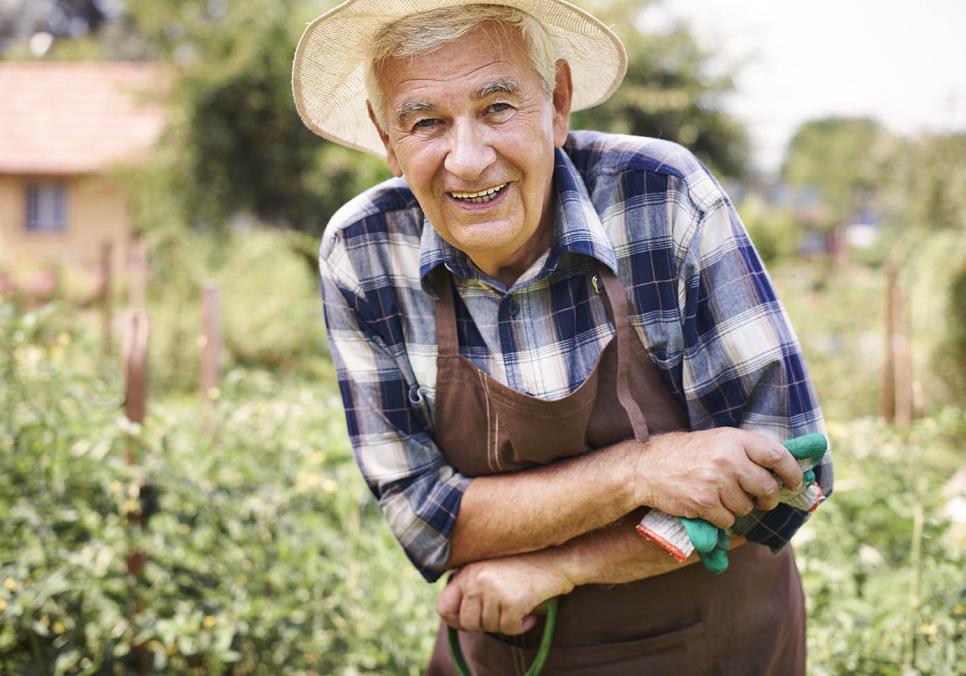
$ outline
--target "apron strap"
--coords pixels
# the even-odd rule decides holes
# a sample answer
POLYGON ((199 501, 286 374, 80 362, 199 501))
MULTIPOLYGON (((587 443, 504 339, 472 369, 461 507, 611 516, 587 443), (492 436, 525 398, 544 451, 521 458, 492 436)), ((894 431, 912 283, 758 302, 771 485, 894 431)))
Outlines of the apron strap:
MULTIPOLYGON (((643 442, 648 440, 650 435, 649 428, 640 403, 636 401, 630 390, 629 377, 631 361, 631 341, 638 340, 629 323, 625 291, 617 277, 606 267, 600 265, 598 275, 603 283, 605 306, 615 330, 618 356, 617 375, 617 396, 631 424, 636 441, 643 442)), ((454 293, 454 280, 452 275, 442 275, 439 284, 439 298, 435 308, 438 354, 442 356, 459 356, 454 293)))
POLYGON ((636 442, 646 442, 650 435, 648 425, 640 404, 632 395, 629 384, 629 373, 631 369, 631 340, 638 340, 629 323, 625 291, 616 276, 608 269, 600 265, 598 274, 604 286, 606 306, 615 330, 618 352, 617 377, 617 396, 631 424, 636 442))
POLYGON ((455 281, 451 274, 443 274, 438 277, 438 284, 439 300, 435 303, 436 339, 439 356, 458 356, 459 354, 454 295, 454 287, 455 281))

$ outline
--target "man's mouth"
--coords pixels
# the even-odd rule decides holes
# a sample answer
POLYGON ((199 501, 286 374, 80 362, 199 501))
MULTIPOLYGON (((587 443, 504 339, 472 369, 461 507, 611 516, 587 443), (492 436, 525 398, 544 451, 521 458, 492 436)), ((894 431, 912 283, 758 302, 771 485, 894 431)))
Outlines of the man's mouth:
POLYGON ((476 204, 481 204, 491 201, 497 197, 501 191, 508 185, 505 183, 477 192, 450 192, 449 195, 455 199, 466 202, 476 204))

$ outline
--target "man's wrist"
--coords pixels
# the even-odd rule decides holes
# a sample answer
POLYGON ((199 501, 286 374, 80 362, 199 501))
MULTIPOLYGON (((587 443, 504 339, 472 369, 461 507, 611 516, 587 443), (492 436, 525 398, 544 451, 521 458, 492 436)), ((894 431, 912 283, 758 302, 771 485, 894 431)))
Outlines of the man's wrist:
POLYGON ((569 594, 577 586, 584 583, 575 580, 574 576, 577 572, 572 559, 572 554, 568 545, 564 545, 518 555, 510 557, 528 561, 549 572, 560 580, 560 585, 557 595, 569 594))
POLYGON ((590 583, 592 576, 591 569, 588 565, 587 557, 583 555, 580 537, 561 546, 539 552, 548 554, 548 565, 552 566, 556 572, 564 578, 572 588, 590 583))
POLYGON ((625 497, 628 507, 627 512, 643 507, 657 507, 659 501, 654 492, 655 483, 653 473, 648 470, 648 455, 655 444, 673 443, 676 436, 682 441, 687 432, 671 432, 660 435, 656 435, 644 442, 632 441, 623 442, 620 446, 625 455, 624 462, 620 463, 629 473, 627 477, 627 488, 630 494, 625 497))
POLYGON ((589 584, 626 582, 638 578, 641 556, 647 559, 649 542, 645 544, 634 530, 633 525, 640 517, 642 510, 636 510, 610 525, 574 539, 561 546, 546 551, 551 554, 556 569, 576 587, 589 584))
POLYGON ((619 454, 619 460, 615 465, 616 498, 622 506, 621 513, 626 514, 649 504, 650 497, 648 492, 649 486, 647 474, 644 470, 644 458, 646 454, 646 445, 651 442, 640 442, 632 440, 628 440, 617 445, 614 450, 619 454))

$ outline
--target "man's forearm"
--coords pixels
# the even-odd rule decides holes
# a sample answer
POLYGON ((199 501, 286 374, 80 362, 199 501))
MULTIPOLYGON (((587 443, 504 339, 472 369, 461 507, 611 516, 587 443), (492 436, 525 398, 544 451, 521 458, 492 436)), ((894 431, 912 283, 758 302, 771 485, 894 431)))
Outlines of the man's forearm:
MULTIPOLYGON (((679 562, 673 558, 662 548, 640 536, 634 527, 643 515, 644 510, 637 510, 613 526, 585 534, 559 547, 533 553, 544 565, 553 567, 560 571, 576 586, 591 584, 621 584, 664 574, 701 561, 695 551, 685 562, 679 562)), ((742 536, 732 536, 730 549, 747 542, 742 536)))
POLYGON ((513 473, 475 478, 469 485, 462 499, 459 516, 454 529, 448 566, 454 568, 470 562, 544 549, 567 542, 580 535, 614 522, 638 507, 633 478, 635 454, 628 441, 588 454, 549 465, 513 473))
POLYGON ((612 523, 640 507, 655 507, 668 514, 704 519, 720 527, 730 527, 737 516, 750 513, 755 506, 767 511, 778 505, 779 483, 769 470, 795 491, 801 483, 802 471, 793 457, 778 442, 730 427, 693 432, 675 432, 652 437, 646 442, 626 441, 598 451, 542 467, 506 474, 481 477, 472 480, 464 494, 453 533, 448 568, 452 568, 476 561, 547 549, 612 523))
MULTIPOLYGON (((592 584, 620 584, 664 574, 698 562, 697 554, 681 564, 656 545, 642 539, 635 531, 634 526, 644 510, 635 510, 616 524, 580 536, 564 544, 539 551, 471 563, 460 570, 441 594, 437 603, 437 611, 450 626, 467 631, 498 631, 509 634, 523 633, 532 625, 534 608, 548 599, 570 593, 577 586, 592 584)), ((731 548, 744 544, 744 538, 732 537, 731 548)))

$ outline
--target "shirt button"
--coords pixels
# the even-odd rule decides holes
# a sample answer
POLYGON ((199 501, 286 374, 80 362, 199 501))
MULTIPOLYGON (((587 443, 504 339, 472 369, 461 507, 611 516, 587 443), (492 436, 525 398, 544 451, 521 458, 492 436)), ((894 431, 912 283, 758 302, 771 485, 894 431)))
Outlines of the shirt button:
POLYGON ((508 305, 508 312, 511 317, 515 317, 519 314, 520 308, 519 304, 515 301, 511 301, 508 305))

